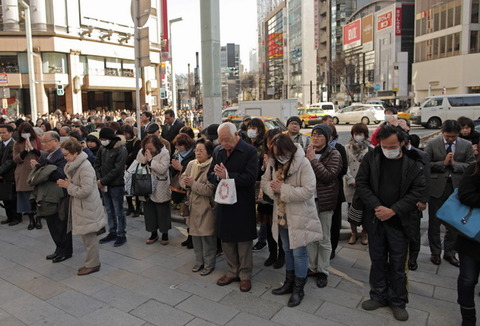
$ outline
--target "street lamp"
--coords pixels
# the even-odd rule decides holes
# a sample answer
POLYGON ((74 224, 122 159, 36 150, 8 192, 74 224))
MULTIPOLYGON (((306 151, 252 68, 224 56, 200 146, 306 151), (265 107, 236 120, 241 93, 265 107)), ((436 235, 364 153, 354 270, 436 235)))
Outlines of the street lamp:
POLYGON ((177 116, 177 109, 176 100, 177 102, 176 86, 175 75, 173 65, 173 57, 172 34, 171 32, 172 28, 172 24, 182 21, 183 20, 182 16, 177 18, 169 20, 169 40, 170 60, 171 67, 172 81, 172 100, 173 106, 172 106, 174 113, 175 111, 175 116, 177 116))

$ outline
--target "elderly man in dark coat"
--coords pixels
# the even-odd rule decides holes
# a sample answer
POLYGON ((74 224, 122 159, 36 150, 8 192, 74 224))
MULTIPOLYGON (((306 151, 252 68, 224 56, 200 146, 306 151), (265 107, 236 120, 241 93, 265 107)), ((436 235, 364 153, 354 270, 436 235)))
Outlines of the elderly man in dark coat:
POLYGON ((210 182, 216 185, 228 175, 229 179, 234 179, 237 193, 237 201, 234 205, 218 204, 216 214, 218 235, 222 242, 222 246, 228 266, 227 273, 216 282, 220 286, 227 285, 235 281, 240 281, 240 290, 245 293, 251 289, 251 277, 253 265, 252 252, 253 241, 256 237, 255 186, 258 170, 258 161, 256 148, 240 139, 236 127, 229 121, 218 126, 218 133, 220 145, 216 147, 213 156, 213 160, 209 170, 208 177, 210 182))

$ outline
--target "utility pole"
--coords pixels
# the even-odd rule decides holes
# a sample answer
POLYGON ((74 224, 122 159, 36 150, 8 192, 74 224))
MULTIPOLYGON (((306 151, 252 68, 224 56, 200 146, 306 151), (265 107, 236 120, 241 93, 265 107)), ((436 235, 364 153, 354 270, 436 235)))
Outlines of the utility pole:
POLYGON ((24 1, 22 0, 18 3, 24 8, 25 16, 25 24, 27 47, 27 59, 29 79, 29 88, 30 98, 31 112, 32 120, 35 121, 37 117, 37 105, 36 92, 35 77, 34 68, 33 55, 32 32, 31 25, 30 6, 24 1))

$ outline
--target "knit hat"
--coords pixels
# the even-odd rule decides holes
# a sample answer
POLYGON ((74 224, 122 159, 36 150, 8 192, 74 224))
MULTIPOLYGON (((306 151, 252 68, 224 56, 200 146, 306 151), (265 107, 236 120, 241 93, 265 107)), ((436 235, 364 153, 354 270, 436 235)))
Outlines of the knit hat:
POLYGON ((330 126, 326 124, 318 124, 314 126, 311 133, 312 135, 316 132, 322 134, 326 137, 327 141, 329 141, 332 134, 332 130, 330 126))
POLYGON ((155 123, 150 123, 152 124, 149 124, 146 130, 147 135, 148 134, 152 134, 159 130, 160 129, 159 125, 155 123))
POLYGON ((301 119, 297 116, 293 116, 291 117, 287 120, 287 124, 286 125, 288 128, 289 123, 293 122, 297 122, 301 127, 302 124, 301 119))
POLYGON ((243 119, 243 122, 252 120, 251 116, 249 115, 245 115, 243 119))
POLYGON ((114 130, 112 128, 104 127, 106 128, 102 128, 99 133, 99 139, 105 139, 112 140, 116 138, 114 130))
POLYGON ((206 133, 205 133, 208 139, 214 141, 212 140, 218 139, 218 134, 217 130, 219 126, 219 124, 211 124, 205 129, 206 133))

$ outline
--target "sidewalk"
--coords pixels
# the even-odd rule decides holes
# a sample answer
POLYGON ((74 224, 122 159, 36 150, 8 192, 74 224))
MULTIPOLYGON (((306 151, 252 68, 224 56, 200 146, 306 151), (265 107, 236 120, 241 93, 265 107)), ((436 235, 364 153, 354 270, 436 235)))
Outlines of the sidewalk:
MULTIPOLYGON (((216 280, 223 275, 226 265, 224 257, 218 257, 216 271, 204 277, 190 271, 194 264, 193 251, 179 245, 184 239, 185 225, 176 222, 170 233, 170 245, 162 246, 158 243, 147 246, 145 242, 149 235, 145 230, 143 218, 127 218, 127 244, 115 249, 112 243, 101 245, 101 272, 81 277, 76 276, 76 270, 83 265, 84 253, 80 237, 74 237, 74 256, 62 263, 54 264, 44 258, 55 249, 45 224, 42 230, 27 231, 27 222, 11 227, 0 225, 0 325, 169 325, 199 326, 204 325, 303 325, 370 325, 415 325, 448 326, 461 324, 461 319, 456 299, 456 280, 459 270, 444 261, 438 267, 429 262, 429 248, 423 245, 419 260, 419 270, 409 273, 410 301, 407 307, 410 317, 409 322, 399 322, 394 319, 390 310, 386 307, 373 312, 362 311, 361 302, 368 297, 369 261, 367 247, 360 244, 351 246, 342 240, 332 263, 328 287, 319 289, 311 278, 305 288, 305 297, 301 305, 295 308, 287 308, 288 296, 273 296, 270 291, 284 280, 284 269, 278 270, 262 266, 269 253, 267 249, 254 253, 253 287, 249 293, 241 293, 236 282, 222 288, 216 285, 216 280)), ((422 223, 423 239, 425 240, 426 218, 422 223)), ((4 212, 2 208, 0 218, 4 220, 4 212)))

